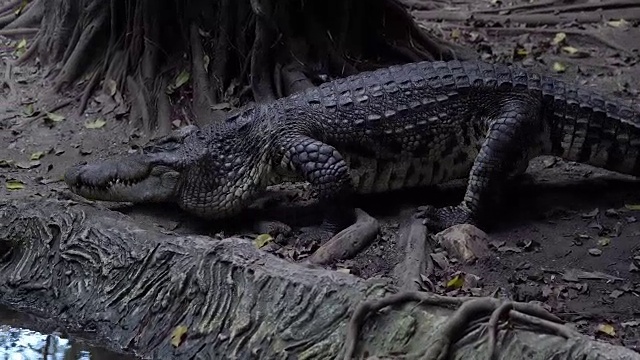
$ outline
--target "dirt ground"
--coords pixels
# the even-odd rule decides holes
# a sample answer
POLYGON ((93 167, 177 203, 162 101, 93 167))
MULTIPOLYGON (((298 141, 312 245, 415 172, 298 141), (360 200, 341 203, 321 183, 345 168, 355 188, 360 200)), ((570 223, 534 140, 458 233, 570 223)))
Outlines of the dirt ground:
MULTIPOLYGON (((534 160, 529 170, 532 179, 511 192, 509 203, 501 213, 495 213, 499 225, 489 233, 492 258, 470 265, 461 265, 442 253, 435 255, 436 271, 430 279, 440 293, 488 295, 495 292, 521 300, 540 300, 564 319, 576 323, 582 332, 634 349, 640 349, 640 232, 640 182, 594 168, 551 158, 534 160), (456 282, 456 275, 464 278, 464 282, 456 282)), ((148 141, 140 132, 129 127, 126 121, 128 109, 117 92, 112 96, 96 93, 84 115, 77 114, 78 94, 70 91, 59 96, 47 92, 46 72, 33 63, 20 67, 8 67, 8 59, 15 59, 20 38, 3 40, 0 97, 0 196, 7 198, 36 197, 64 197, 65 186, 61 179, 64 169, 79 161, 90 160, 124 152, 148 141)), ((639 43, 640 30, 635 23, 618 20, 639 9, 635 7, 602 11, 597 13, 615 21, 600 21, 585 25, 575 21, 523 29, 515 21, 495 20, 499 10, 513 5, 494 1, 445 3, 421 3, 413 13, 431 32, 475 49, 486 60, 518 63, 528 68, 551 73, 570 81, 635 102, 640 87, 639 43), (443 14, 450 20, 441 23, 429 20, 443 14), (468 16, 474 10, 477 16, 469 21, 468 16)), ((461 198, 462 188, 452 188, 367 197, 359 200, 359 205, 382 222, 382 231, 375 243, 353 259, 337 267, 363 277, 388 276, 403 254, 395 246, 399 224, 410 216, 417 206, 424 204, 453 204, 461 198)), ((140 221, 153 223, 176 232, 197 232, 227 236, 243 230, 205 226, 172 208, 149 207, 103 204, 127 213, 140 221)), ((308 202, 305 187, 296 185, 285 192, 289 207, 308 202)), ((269 249, 283 256, 295 257, 301 251, 274 245, 269 249)), ((177 112, 172 115, 176 126, 187 124, 189 115, 177 112)), ((505 15, 528 15, 522 10, 514 9, 505 15)), ((571 16, 571 12, 557 11, 556 16, 571 16)), ((530 21, 554 22, 545 18, 530 21)), ((243 234, 249 238, 256 234, 243 234)))

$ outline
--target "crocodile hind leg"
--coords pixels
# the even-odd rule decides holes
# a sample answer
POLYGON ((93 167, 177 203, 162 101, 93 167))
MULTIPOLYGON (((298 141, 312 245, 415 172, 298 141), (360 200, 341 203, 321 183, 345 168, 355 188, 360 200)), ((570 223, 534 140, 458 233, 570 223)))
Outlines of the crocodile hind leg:
POLYGON ((302 239, 304 243, 317 242, 326 240, 355 221, 355 209, 351 203, 352 186, 348 166, 340 153, 332 146, 306 136, 300 135, 287 143, 283 165, 293 169, 312 185, 313 190, 317 193, 323 213, 323 222, 318 230, 305 234, 306 239, 302 239))
POLYGON ((502 106, 499 110, 487 117, 487 135, 481 146, 470 172, 469 179, 463 201, 459 205, 440 208, 429 206, 422 207, 420 216, 425 218, 424 222, 431 231, 439 231, 454 225, 466 223, 482 227, 491 221, 490 212, 494 206, 499 203, 501 190, 506 184, 510 176, 523 171, 531 158, 538 156, 545 141, 549 138, 547 132, 548 128, 542 120, 540 102, 534 99, 527 98, 523 99, 514 99, 509 103, 502 106))

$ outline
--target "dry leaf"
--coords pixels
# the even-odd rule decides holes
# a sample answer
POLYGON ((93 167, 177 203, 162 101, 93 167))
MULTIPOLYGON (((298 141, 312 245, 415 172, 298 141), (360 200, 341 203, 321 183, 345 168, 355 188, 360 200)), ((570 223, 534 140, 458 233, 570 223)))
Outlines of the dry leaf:
POLYGON ((566 39, 566 35, 564 32, 560 32, 555 35, 553 41, 552 39, 552 44, 557 45, 565 41, 566 39))
POLYGON ((612 325, 608 324, 600 324, 597 329, 597 331, 613 337, 616 336, 615 328, 612 325))
POLYGON ((63 116, 58 114, 52 113, 47 113, 47 118, 52 121, 55 122, 59 122, 64 120, 66 118, 63 116))
POLYGON ((98 118, 92 121, 85 122, 85 127, 88 129, 96 129, 104 127, 104 126, 106 123, 106 121, 105 120, 101 118, 98 118))
POLYGON ((640 211, 640 204, 626 204, 624 205, 625 209, 633 211, 640 211))
POLYGON ((629 26, 629 22, 623 19, 618 19, 620 20, 612 20, 607 22, 608 25, 617 28, 627 27, 629 26))
POLYGON ((607 246, 611 243, 611 239, 607 237, 603 237, 598 240, 598 245, 601 246, 607 246))
POLYGON ((107 79, 106 82, 106 86, 109 91, 109 95, 112 96, 113 96, 116 94, 117 90, 117 84, 115 80, 111 79, 107 79))
POLYGON ((42 158, 45 154, 44 151, 39 151, 32 153, 30 157, 30 160, 38 160, 42 158))

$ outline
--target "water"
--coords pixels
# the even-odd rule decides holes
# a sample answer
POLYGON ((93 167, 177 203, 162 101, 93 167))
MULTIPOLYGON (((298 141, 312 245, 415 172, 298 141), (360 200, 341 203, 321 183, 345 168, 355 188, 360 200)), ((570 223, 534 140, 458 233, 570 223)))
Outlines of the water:
POLYGON ((33 360, 37 359, 56 360, 99 360, 103 359, 116 360, 135 360, 133 356, 113 352, 84 340, 66 337, 58 333, 44 333, 31 329, 51 327, 41 324, 51 321, 37 319, 31 316, 19 313, 0 306, 0 360, 33 360))

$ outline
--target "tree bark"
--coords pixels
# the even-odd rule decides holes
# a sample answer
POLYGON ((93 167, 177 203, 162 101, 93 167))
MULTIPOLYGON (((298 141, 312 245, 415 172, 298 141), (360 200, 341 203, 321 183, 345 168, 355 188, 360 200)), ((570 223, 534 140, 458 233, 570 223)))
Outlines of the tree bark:
MULTIPOLYGON (((310 359, 327 359, 342 356, 348 322, 354 310, 362 300, 379 298, 394 291, 389 283, 381 280, 363 280, 351 275, 322 269, 311 269, 287 262, 255 248, 252 243, 235 238, 218 241, 205 236, 179 236, 154 227, 136 225, 127 215, 79 203, 40 199, 0 202, 0 302, 13 304, 16 308, 59 320, 71 330, 94 331, 98 339, 106 341, 114 348, 123 348, 146 358, 245 358, 270 359, 291 356, 310 359), (172 344, 172 335, 178 334, 181 325, 186 332, 185 337, 176 339, 177 347, 172 344)), ((356 356, 383 357, 401 353, 410 358, 418 358, 437 341, 452 310, 408 304, 369 316, 361 332, 356 350, 356 356)), ((498 333, 498 351, 501 359, 640 359, 640 355, 628 349, 583 337, 569 340, 558 336, 508 328, 498 333)), ((486 359, 488 351, 485 341, 469 341, 453 348, 453 359, 486 359)))

